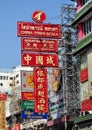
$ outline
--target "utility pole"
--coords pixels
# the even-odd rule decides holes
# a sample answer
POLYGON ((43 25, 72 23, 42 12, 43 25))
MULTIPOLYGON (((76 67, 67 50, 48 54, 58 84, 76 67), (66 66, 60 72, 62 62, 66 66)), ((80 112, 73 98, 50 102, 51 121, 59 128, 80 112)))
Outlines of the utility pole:
MULTIPOLYGON (((17 104, 16 99, 16 94, 15 85, 15 81, 13 79, 12 84, 12 94, 11 103, 11 107, 10 108, 12 109, 10 109, 12 116, 11 114, 12 124, 12 125, 10 126, 15 125, 16 121, 16 117, 14 116, 15 114, 15 109, 17 104)), ((14 126, 14 127, 15 127, 16 126, 14 126)))

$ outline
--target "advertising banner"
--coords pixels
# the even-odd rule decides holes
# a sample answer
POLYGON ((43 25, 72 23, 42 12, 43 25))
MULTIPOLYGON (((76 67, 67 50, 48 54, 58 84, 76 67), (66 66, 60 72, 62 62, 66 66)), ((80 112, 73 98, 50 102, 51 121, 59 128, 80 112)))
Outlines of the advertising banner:
POLYGON ((33 37, 37 37, 52 38, 61 38, 61 26, 58 24, 39 24, 41 23, 37 24, 39 23, 27 22, 17 22, 17 35, 21 37, 28 36, 33 37))
POLYGON ((34 100, 34 92, 22 92, 21 95, 22 100, 34 100))
POLYGON ((48 92, 47 81, 47 69, 40 68, 36 68, 34 69, 35 77, 35 90, 34 88, 35 96, 36 97, 34 103, 35 101, 35 106, 34 111, 40 113, 44 113, 48 112, 48 94, 47 90, 48 92))
POLYGON ((34 110, 34 101, 22 101, 22 109, 25 110, 34 110))
POLYGON ((61 76, 61 70, 58 68, 54 68, 56 69, 53 69, 51 76, 51 83, 52 91, 58 91, 60 88, 60 84, 61 80, 60 82, 61 78, 60 80, 61 76))
POLYGON ((22 93, 23 91, 27 92, 31 92, 34 91, 34 75, 32 71, 28 71, 22 70, 21 73, 21 89, 22 93))
POLYGON ((56 54, 35 54, 24 52, 26 53, 22 53, 21 58, 21 65, 24 66, 31 66, 36 67, 36 66, 51 67, 58 67, 58 55, 56 54))
POLYGON ((40 39, 26 38, 21 38, 21 50, 26 51, 32 51, 45 52, 57 52, 58 50, 58 41, 56 40, 50 40, 40 39))
POLYGON ((48 115, 47 113, 41 114, 43 113, 37 113, 30 110, 28 111, 22 110, 22 118, 29 119, 47 119, 48 115))

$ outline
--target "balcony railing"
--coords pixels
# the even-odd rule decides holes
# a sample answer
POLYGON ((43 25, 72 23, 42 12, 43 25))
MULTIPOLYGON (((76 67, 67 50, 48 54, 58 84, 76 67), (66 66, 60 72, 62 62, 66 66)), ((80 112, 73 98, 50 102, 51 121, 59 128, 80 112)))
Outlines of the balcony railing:
POLYGON ((91 43, 92 43, 92 32, 86 36, 84 37, 86 38, 84 38, 77 43, 76 49, 74 53, 76 53, 81 50, 81 49, 85 47, 91 43))
POLYGON ((79 123, 90 120, 92 120, 92 114, 89 114, 84 116, 78 117, 75 118, 75 122, 76 124, 79 123))

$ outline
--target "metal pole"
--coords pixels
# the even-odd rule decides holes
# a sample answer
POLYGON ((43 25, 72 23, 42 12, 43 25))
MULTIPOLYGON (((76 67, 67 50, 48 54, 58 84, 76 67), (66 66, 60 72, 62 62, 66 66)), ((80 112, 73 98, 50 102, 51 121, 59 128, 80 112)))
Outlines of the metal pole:
POLYGON ((67 123, 66 114, 65 117, 65 130, 67 130, 67 123))

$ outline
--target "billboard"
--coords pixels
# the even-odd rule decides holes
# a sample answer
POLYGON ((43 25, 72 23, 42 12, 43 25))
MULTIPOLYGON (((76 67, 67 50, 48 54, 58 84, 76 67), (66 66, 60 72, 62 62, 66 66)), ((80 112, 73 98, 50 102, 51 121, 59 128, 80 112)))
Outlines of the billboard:
POLYGON ((47 38, 57 38, 55 39, 60 38, 61 38, 61 26, 58 24, 39 24, 41 23, 37 24, 39 23, 27 22, 17 22, 17 35, 21 37, 27 36, 32 37, 40 37, 44 38, 42 37, 47 38))
POLYGON ((35 51, 42 52, 57 52, 58 50, 58 41, 56 40, 52 40, 40 39, 36 38, 38 39, 28 38, 21 38, 21 50, 24 51, 33 51, 37 52, 35 51))
POLYGON ((34 67, 39 66, 42 67, 40 66, 47 67, 58 67, 58 55, 56 54, 36 54, 30 53, 24 52, 26 53, 22 53, 21 60, 21 65, 24 66, 33 66, 34 67))

